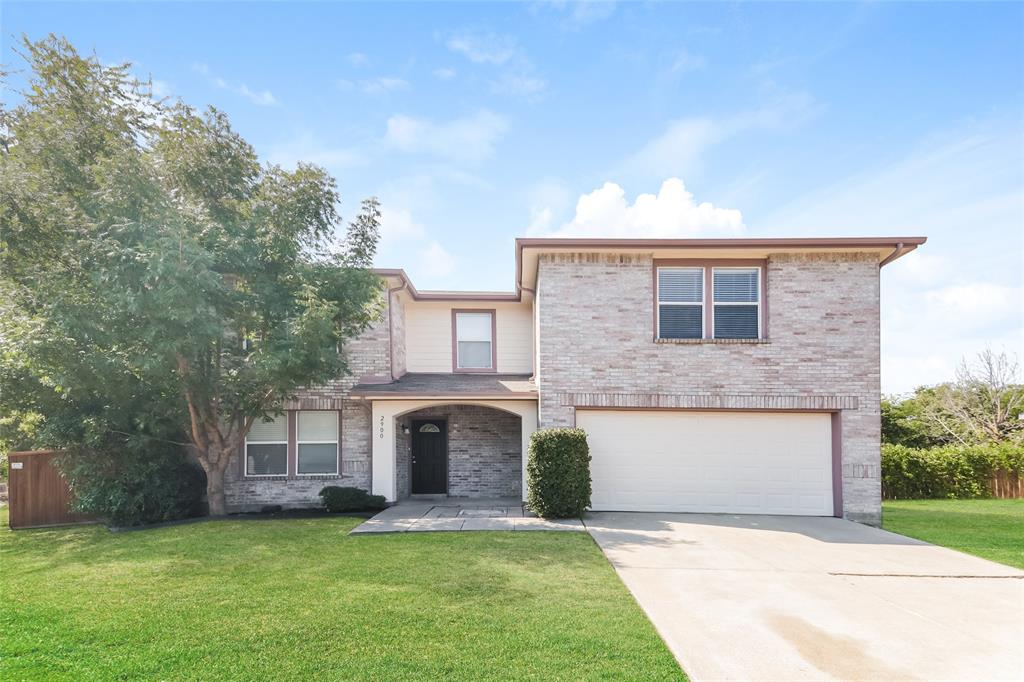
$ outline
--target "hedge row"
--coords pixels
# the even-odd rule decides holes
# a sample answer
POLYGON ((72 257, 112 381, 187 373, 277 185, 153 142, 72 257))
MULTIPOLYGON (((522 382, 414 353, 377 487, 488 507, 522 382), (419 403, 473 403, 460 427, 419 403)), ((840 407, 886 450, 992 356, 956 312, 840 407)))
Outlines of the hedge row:
POLYGON ((990 482, 1001 473, 1024 478, 1024 444, 1000 443, 995 444, 968 446, 948 446, 925 449, 918 449, 897 445, 883 445, 881 453, 882 477, 882 494, 885 499, 970 498, 992 497, 990 482))

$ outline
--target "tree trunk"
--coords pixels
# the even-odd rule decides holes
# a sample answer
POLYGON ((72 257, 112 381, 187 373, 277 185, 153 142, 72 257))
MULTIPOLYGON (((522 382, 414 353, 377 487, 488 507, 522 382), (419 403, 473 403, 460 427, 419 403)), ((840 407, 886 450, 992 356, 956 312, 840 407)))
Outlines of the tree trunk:
POLYGON ((225 516, 227 513, 224 486, 224 469, 215 463, 206 467, 207 483, 207 494, 209 511, 209 515, 214 517, 225 516))

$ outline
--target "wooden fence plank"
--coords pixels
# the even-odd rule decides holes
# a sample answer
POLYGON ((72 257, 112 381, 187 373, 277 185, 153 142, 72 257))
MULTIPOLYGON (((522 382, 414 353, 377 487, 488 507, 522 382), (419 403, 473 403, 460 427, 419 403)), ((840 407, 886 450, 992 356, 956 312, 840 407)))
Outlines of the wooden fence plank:
POLYGON ((9 527, 15 529, 83 523, 93 521, 91 517, 69 511, 72 495, 65 480, 54 464, 55 457, 61 453, 54 451, 9 452, 9 527))

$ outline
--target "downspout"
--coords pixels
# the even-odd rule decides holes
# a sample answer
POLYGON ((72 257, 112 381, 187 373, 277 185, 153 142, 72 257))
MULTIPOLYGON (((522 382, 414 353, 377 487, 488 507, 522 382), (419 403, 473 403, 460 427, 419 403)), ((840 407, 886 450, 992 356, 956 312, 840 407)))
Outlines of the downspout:
POLYGON ((893 252, 879 263, 880 268, 904 254, 906 251, 904 248, 904 242, 898 242, 893 252))

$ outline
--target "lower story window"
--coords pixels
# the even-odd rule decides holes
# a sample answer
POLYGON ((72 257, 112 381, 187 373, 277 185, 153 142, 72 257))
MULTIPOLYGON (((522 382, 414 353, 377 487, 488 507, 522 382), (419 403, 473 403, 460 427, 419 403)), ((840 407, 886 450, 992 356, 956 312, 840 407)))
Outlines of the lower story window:
POLYGON ((283 413, 269 421, 259 419, 254 422, 246 438, 245 476, 283 476, 287 474, 287 417, 283 413))
POLYGON ((298 413, 297 436, 297 474, 302 475, 338 474, 338 413, 331 411, 303 411, 298 413))

